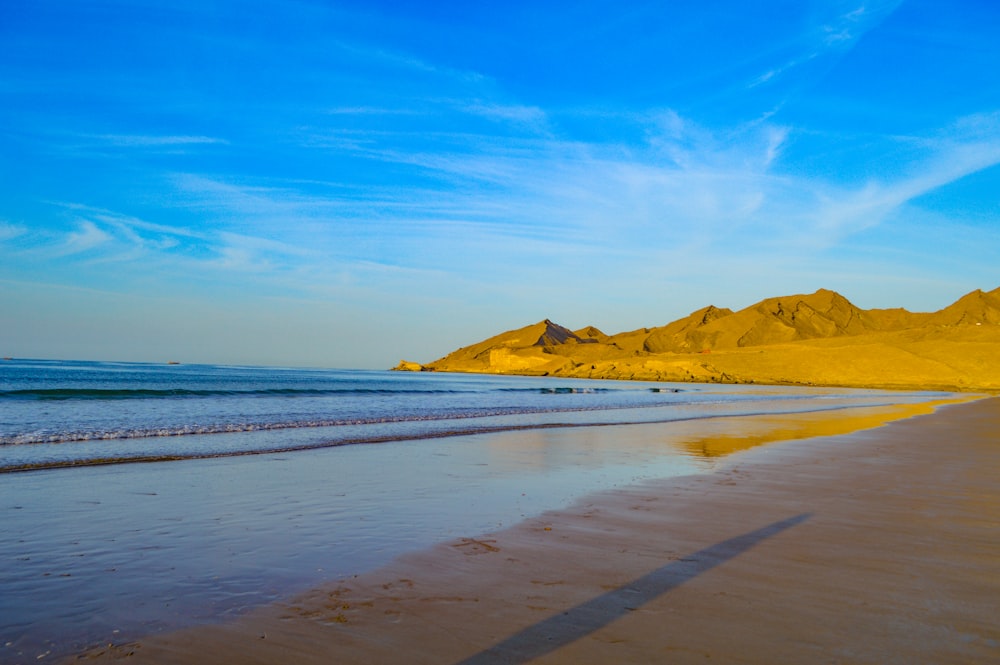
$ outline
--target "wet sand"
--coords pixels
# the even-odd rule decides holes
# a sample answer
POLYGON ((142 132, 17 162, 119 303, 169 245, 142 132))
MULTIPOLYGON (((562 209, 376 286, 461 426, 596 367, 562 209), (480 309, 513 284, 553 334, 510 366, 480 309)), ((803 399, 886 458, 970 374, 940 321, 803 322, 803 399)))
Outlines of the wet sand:
POLYGON ((712 473, 648 482, 587 497, 569 509, 545 514, 494 534, 457 540, 399 559, 382 568, 303 595, 292 602, 266 606, 227 624, 195 627, 81 655, 83 662, 125 659, 129 663, 530 663, 974 663, 1000 662, 1000 485, 1000 397, 942 407, 938 411, 865 431, 768 445, 727 457, 712 473))

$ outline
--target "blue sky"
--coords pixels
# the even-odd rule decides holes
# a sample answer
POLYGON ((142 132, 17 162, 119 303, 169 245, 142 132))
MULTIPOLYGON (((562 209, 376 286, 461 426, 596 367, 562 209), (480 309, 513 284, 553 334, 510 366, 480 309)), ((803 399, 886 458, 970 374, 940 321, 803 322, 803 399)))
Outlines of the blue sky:
POLYGON ((861 307, 942 308, 970 290, 1000 286, 1000 4, 991 1, 583 2, 468 3, 11 0, 0 4, 0 356, 385 368, 404 358, 425 362, 500 331, 550 318, 572 328, 593 324, 610 333, 667 323, 707 304, 738 309, 770 296, 834 288, 861 307))

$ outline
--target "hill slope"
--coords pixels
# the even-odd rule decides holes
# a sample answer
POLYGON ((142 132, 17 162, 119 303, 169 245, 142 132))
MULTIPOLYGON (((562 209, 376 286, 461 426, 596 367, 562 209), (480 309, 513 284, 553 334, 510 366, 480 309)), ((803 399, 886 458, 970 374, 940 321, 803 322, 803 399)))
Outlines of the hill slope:
POLYGON ((990 292, 973 291, 937 313, 911 313, 904 309, 860 309, 838 293, 823 289, 814 293, 770 298, 738 311, 708 306, 667 325, 608 335, 591 326, 574 332, 548 320, 504 333, 456 351, 427 365, 402 362, 397 369, 645 380, 860 386, 906 388, 944 388, 964 390, 1000 390, 1000 287, 990 292))

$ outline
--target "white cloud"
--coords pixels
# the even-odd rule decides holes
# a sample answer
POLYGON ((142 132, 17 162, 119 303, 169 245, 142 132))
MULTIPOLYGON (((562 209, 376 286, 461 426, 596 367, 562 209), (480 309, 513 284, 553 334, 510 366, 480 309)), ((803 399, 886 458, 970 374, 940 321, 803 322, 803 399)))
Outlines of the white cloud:
POLYGON ((229 144, 226 140, 214 137, 187 135, 142 135, 108 134, 106 135, 95 135, 91 137, 118 147, 147 147, 192 145, 229 144))
POLYGON ((831 10, 837 12, 834 16, 806 27, 796 40, 796 46, 784 62, 770 65, 760 74, 750 80, 745 86, 750 89, 775 82, 789 74, 819 60, 824 56, 839 56, 853 48, 864 35, 876 28, 902 4, 903 0, 869 0, 866 4, 844 11, 839 11, 835 3, 831 6, 831 10))
POLYGON ((872 181, 854 189, 814 183, 813 187, 818 205, 813 213, 804 217, 813 221, 809 228, 819 232, 816 237, 831 243, 852 233, 880 224, 887 216, 920 197, 984 169, 1000 164, 1000 124, 997 115, 978 115, 962 119, 936 136, 920 141, 925 150, 922 157, 906 165, 899 177, 890 180, 872 181))
MULTIPOLYGON (((843 241, 847 236, 880 223, 888 214, 925 193, 1000 162, 1000 143, 994 135, 997 118, 987 115, 964 119, 940 136, 925 140, 923 158, 911 160, 896 178, 855 187, 783 172, 776 167, 794 129, 761 121, 726 132, 712 132, 670 111, 657 116, 645 150, 633 146, 571 143, 548 140, 507 141, 502 149, 491 148, 486 140, 461 152, 410 153, 382 152, 379 158, 408 164, 436 173, 455 187, 431 201, 415 190, 411 210, 421 217, 420 227, 430 232, 427 243, 439 241, 428 221, 430 212, 467 222, 469 232, 494 239, 505 236, 520 239, 522 251, 577 253, 599 248, 609 256, 619 253, 643 255, 657 248, 684 248, 743 244, 747 251, 754 246, 822 249, 843 241)), ((407 216, 405 205, 396 214, 407 216)))
POLYGON ((789 133, 789 129, 785 127, 768 127, 767 132, 767 147, 764 156, 763 165, 765 168, 770 166, 780 155, 781 149, 787 138, 789 133))
POLYGON ((644 119, 648 131, 646 145, 572 142, 545 138, 510 138, 499 144, 493 136, 453 135, 444 140, 447 150, 405 151, 390 139, 358 154, 422 174, 419 186, 406 176, 397 184, 367 186, 307 181, 260 180, 248 185, 233 177, 174 174, 177 206, 194 209, 204 221, 206 231, 160 224, 110 211, 79 206, 73 211, 85 220, 68 244, 76 252, 103 247, 105 260, 138 260, 160 269, 234 280, 245 279, 301 293, 337 293, 337 297, 356 298, 359 294, 413 289, 430 281, 447 290, 463 284, 486 288, 498 279, 529 281, 554 272, 585 282, 594 274, 618 275, 623 281, 651 274, 662 280, 760 256, 815 255, 884 220, 920 195, 1000 161, 997 116, 968 117, 934 137, 907 140, 920 145, 920 159, 910 158, 895 178, 854 187, 780 171, 781 155, 797 131, 762 120, 724 131, 713 131, 669 110, 644 119))
MULTIPOLYGON (((105 209, 77 203, 57 203, 58 206, 72 212, 78 218, 78 223, 84 230, 70 234, 72 246, 77 247, 91 243, 86 249, 95 250, 101 248, 102 254, 91 252, 89 261, 127 261, 145 257, 177 248, 206 243, 211 235, 183 227, 154 223, 132 216, 105 209)), ((57 254, 66 254, 66 243, 57 250, 57 254)), ((79 253, 82 248, 69 253, 79 253)))
POLYGON ((67 233, 58 254, 65 255, 79 254, 107 244, 112 240, 111 236, 89 220, 81 220, 77 226, 77 230, 67 233))
POLYGON ((336 201, 328 197, 304 194, 294 187, 236 184, 218 178, 186 173, 172 175, 172 180, 181 193, 180 205, 217 211, 224 214, 240 214, 247 220, 269 219, 279 221, 290 217, 315 216, 319 210, 335 208, 336 201))
POLYGON ((808 63, 821 55, 820 51, 812 51, 783 63, 776 67, 769 69, 749 82, 746 87, 752 89, 777 80, 786 73, 794 70, 808 63))
POLYGON ((849 43, 857 40, 866 32, 879 24, 902 4, 902 0, 890 0, 886 1, 870 1, 851 10, 841 13, 828 23, 822 26, 822 31, 824 35, 823 43, 828 46, 840 46, 845 42, 849 43))
POLYGON ((270 239, 229 232, 221 232, 213 244, 214 258, 207 259, 205 263, 210 266, 226 270, 255 273, 283 272, 293 268, 303 259, 318 262, 320 257, 308 248, 270 239))
POLYGON ((130 216, 102 210, 94 210, 92 217, 93 218, 120 229, 126 233, 137 236, 139 230, 163 236, 172 236, 190 239, 205 239, 207 234, 186 228, 154 223, 130 216))
POLYGON ((411 108, 389 107, 365 106, 351 106, 347 107, 336 107, 325 110, 328 115, 347 115, 370 116, 397 115, 416 115, 422 112, 411 108))
POLYGON ((423 59, 408 53, 377 47, 349 43, 343 40, 338 40, 335 45, 351 54, 369 62, 377 62, 401 70, 423 74, 435 75, 465 84, 474 83, 480 83, 486 80, 485 76, 476 71, 452 68, 430 63, 423 59))
POLYGON ((25 226, 13 224, 0 220, 0 242, 22 236, 28 232, 25 226))
POLYGON ((464 106, 463 110, 471 114, 480 116, 494 121, 505 122, 539 128, 545 125, 547 118, 546 113, 537 106, 509 105, 493 103, 475 103, 464 106))

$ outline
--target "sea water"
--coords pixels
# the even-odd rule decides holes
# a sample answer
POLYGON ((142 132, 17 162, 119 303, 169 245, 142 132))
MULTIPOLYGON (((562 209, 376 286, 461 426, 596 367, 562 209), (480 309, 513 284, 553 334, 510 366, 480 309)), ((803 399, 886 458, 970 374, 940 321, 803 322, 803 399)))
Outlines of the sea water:
POLYGON ((672 448, 667 431, 705 432, 739 415, 794 413, 932 400, 940 393, 599 381, 425 373, 15 360, 0 362, 0 663, 28 662, 197 622, 214 621, 326 581, 370 570, 400 554, 454 538, 477 535, 565 505, 586 493, 652 478, 697 472, 710 463, 672 448), (663 441, 648 435, 655 423, 662 423, 663 441))
POLYGON ((898 402, 899 395, 877 391, 676 384, 426 373, 293 369, 224 366, 11 360, 0 362, 0 471, 289 451, 349 444, 381 442, 523 428, 664 421, 756 413, 784 413, 898 402))

